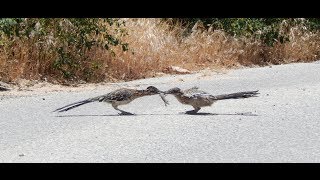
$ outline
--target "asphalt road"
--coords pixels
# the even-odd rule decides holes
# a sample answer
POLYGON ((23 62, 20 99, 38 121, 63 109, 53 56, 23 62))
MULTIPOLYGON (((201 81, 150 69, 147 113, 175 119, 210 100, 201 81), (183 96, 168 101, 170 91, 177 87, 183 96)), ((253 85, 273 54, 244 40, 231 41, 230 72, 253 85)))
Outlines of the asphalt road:
POLYGON ((55 92, 18 96, 6 96, 6 92, 1 92, 0 109, 0 162, 320 162, 320 62, 282 65, 260 68, 240 69, 221 74, 212 73, 170 76, 155 78, 102 86, 92 90, 82 90, 75 92, 55 92), (211 107, 200 109, 201 115, 187 115, 181 113, 193 107, 180 104, 171 96, 166 96, 171 104, 166 107, 159 96, 145 97, 134 101, 128 105, 120 106, 121 109, 137 114, 133 116, 118 116, 116 111, 109 104, 101 103, 90 103, 64 113, 51 113, 55 109, 70 103, 110 92, 118 87, 129 87, 142 89, 150 85, 154 85, 163 91, 175 86, 183 88, 197 86, 213 95, 251 90, 260 90, 259 97, 244 99, 219 101, 211 107))

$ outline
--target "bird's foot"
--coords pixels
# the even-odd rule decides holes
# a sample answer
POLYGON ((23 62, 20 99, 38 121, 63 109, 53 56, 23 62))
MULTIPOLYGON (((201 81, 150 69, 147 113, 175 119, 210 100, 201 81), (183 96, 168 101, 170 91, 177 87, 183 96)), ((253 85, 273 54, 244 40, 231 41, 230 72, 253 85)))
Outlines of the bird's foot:
POLYGON ((192 110, 188 111, 186 111, 185 114, 197 114, 198 111, 192 110))
POLYGON ((134 114, 129 112, 121 111, 122 112, 117 114, 121 115, 136 115, 134 114))

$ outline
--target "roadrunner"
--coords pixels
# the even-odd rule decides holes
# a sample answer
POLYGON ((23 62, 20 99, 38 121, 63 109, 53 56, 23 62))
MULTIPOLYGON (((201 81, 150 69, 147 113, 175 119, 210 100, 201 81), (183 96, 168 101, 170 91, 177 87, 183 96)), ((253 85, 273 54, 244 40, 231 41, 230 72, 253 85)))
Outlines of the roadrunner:
POLYGON ((118 108, 119 105, 123 105, 128 104, 132 101, 136 99, 144 96, 148 96, 158 94, 160 94, 160 96, 167 106, 168 102, 164 99, 163 92, 159 90, 155 87, 154 86, 150 86, 145 90, 139 90, 123 88, 114 91, 104 95, 91 98, 81 101, 73 103, 57 109, 53 112, 64 112, 82 105, 93 102, 97 101, 100 102, 106 102, 111 104, 114 109, 120 111, 120 115, 133 115, 132 113, 124 111, 118 108))
POLYGON ((194 87, 186 90, 182 90, 176 87, 164 92, 164 94, 171 94, 175 96, 180 103, 190 105, 194 107, 194 110, 188 111, 185 113, 190 114, 195 114, 202 108, 200 107, 210 106, 215 102, 219 100, 232 99, 238 99, 243 98, 256 97, 257 94, 259 94, 258 91, 250 91, 227 94, 218 95, 214 96, 206 92, 199 90, 199 88, 198 87, 194 87))

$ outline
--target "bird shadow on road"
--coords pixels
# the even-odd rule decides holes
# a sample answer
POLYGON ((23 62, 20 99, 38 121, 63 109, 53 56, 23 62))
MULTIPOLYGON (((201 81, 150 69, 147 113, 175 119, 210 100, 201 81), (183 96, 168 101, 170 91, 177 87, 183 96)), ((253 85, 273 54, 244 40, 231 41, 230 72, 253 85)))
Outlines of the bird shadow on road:
POLYGON ((180 113, 183 115, 188 115, 203 116, 211 116, 209 115, 213 116, 224 115, 229 115, 236 116, 234 115, 241 116, 259 116, 256 114, 254 114, 250 112, 247 112, 243 113, 193 113, 195 114, 187 113, 180 113))
POLYGON ((131 116, 153 116, 170 115, 193 115, 198 116, 217 116, 221 115, 238 116, 259 116, 256 114, 254 114, 250 112, 242 113, 220 113, 222 114, 216 113, 204 113, 188 114, 184 112, 183 113, 171 114, 138 114, 128 115, 110 114, 92 115, 64 115, 54 116, 57 117, 98 117, 115 116, 119 116, 117 117, 126 116, 124 117, 131 116))
POLYGON ((140 116, 147 116, 145 115, 153 116, 168 115, 177 115, 175 114, 139 114, 127 115, 111 114, 105 115, 107 114, 102 114, 100 115, 64 115, 54 116, 57 117, 100 117, 115 116, 121 117, 140 116))

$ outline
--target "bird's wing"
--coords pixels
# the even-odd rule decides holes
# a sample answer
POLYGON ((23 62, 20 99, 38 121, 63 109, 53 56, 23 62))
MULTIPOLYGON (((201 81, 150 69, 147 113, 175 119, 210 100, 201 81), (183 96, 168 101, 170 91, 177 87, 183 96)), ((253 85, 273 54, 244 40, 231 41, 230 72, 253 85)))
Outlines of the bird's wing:
POLYGON ((195 98, 200 98, 209 97, 210 95, 210 94, 204 91, 198 89, 198 87, 195 88, 195 87, 188 89, 183 92, 183 96, 190 98, 197 99, 195 98))
POLYGON ((132 90, 128 89, 121 89, 114 91, 107 94, 103 97, 104 98, 98 101, 110 101, 108 102, 117 101, 123 101, 131 98, 133 94, 132 90))

